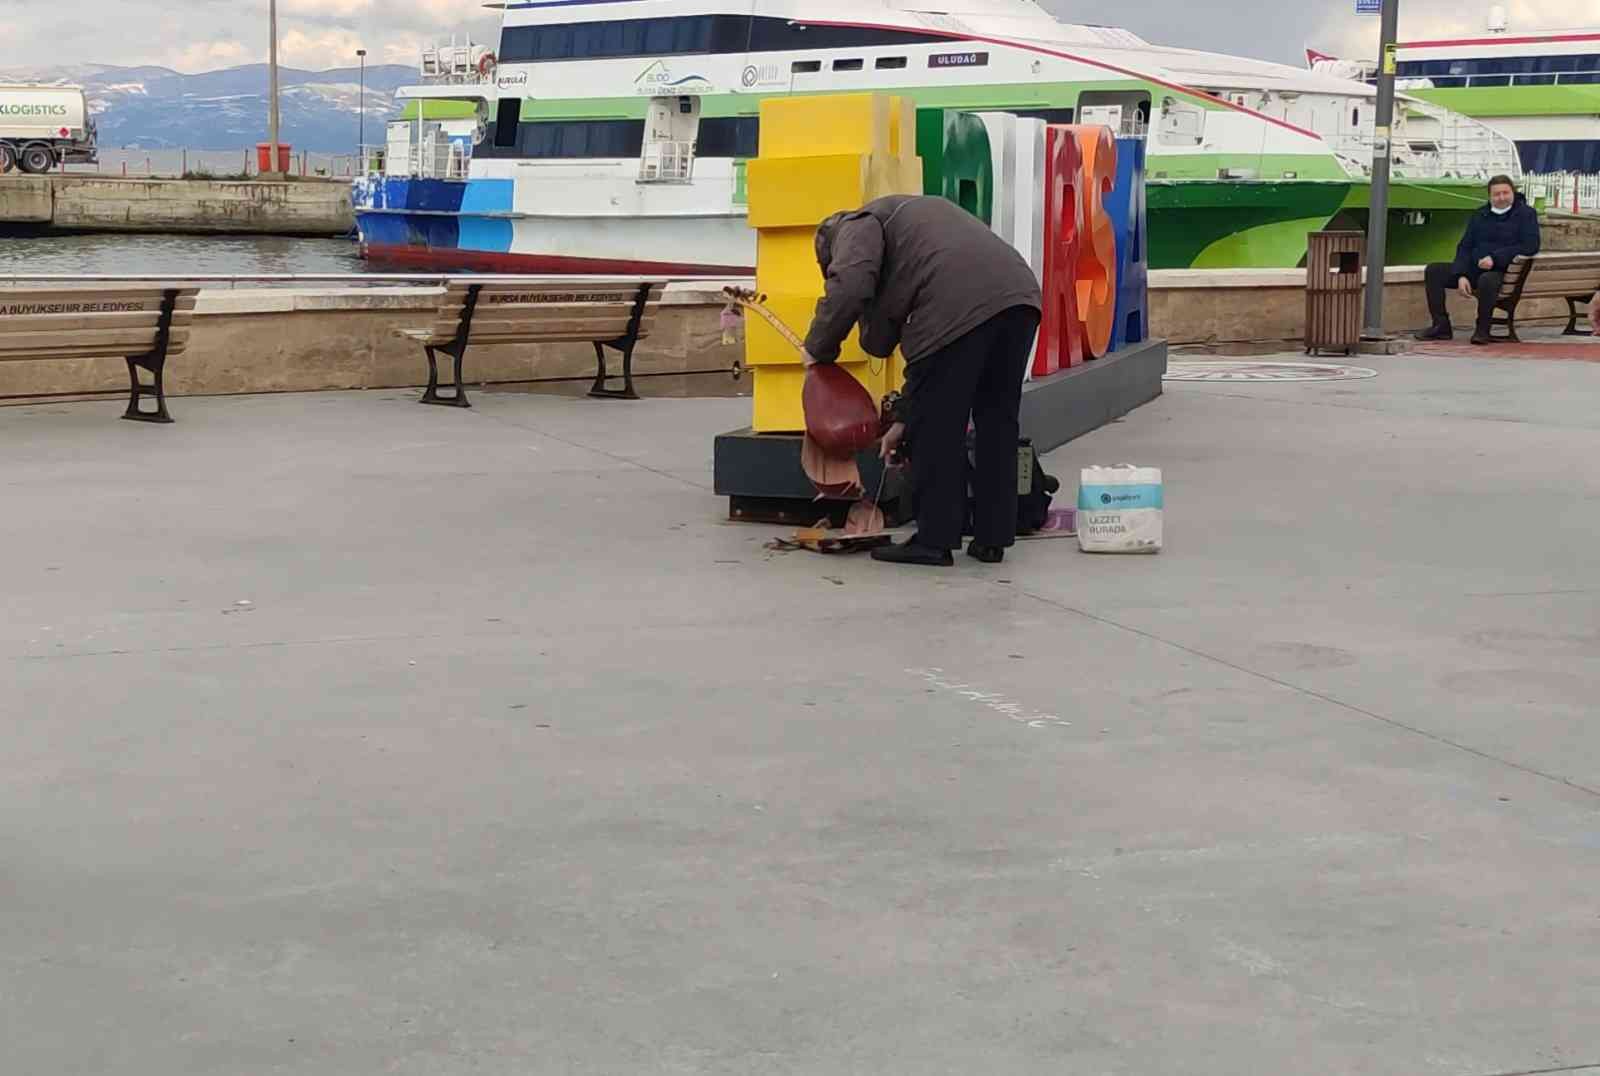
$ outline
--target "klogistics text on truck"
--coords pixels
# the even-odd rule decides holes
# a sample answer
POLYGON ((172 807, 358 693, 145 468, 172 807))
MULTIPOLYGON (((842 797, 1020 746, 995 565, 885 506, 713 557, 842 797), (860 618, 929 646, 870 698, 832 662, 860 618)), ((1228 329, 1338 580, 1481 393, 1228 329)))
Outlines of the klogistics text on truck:
POLYGON ((0 174, 17 168, 30 173, 45 173, 64 162, 93 164, 96 159, 96 132, 83 89, 74 87, 0 85, 0 174))

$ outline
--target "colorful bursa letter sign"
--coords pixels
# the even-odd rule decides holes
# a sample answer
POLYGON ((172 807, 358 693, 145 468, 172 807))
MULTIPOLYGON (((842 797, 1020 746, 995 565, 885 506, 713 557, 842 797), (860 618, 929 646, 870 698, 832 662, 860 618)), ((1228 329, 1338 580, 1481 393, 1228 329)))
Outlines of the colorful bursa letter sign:
POLYGON ((1114 330, 1111 345, 1113 352, 1149 339, 1147 290, 1148 284, 1148 251, 1145 223, 1147 212, 1145 178, 1146 142, 1137 138, 1118 138, 1117 143, 1117 179, 1108 203, 1108 210, 1116 229, 1117 269, 1117 298, 1114 330))

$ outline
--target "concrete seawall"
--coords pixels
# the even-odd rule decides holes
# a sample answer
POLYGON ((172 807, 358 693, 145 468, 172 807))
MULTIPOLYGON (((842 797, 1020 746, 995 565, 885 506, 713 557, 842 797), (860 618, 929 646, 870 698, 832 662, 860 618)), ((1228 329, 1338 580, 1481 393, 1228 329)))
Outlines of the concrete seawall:
MULTIPOLYGON (((1305 312, 1305 269, 1223 269, 1215 270, 1157 270, 1150 273, 1151 320, 1154 333, 1175 345, 1297 341, 1304 338, 1305 312)), ((1400 266, 1385 270, 1384 327, 1392 333, 1422 327, 1430 321, 1422 286, 1423 266, 1400 266)), ((1600 216, 1551 213, 1541 220, 1543 248, 1546 252, 1600 251, 1600 216)), ((1519 305, 1518 325, 1566 324, 1567 307, 1561 300, 1529 300, 1519 305)), ((1447 299, 1453 322, 1458 327, 1471 327, 1476 315, 1475 303, 1451 292, 1447 299)))
POLYGON ((1562 212, 1549 212, 1541 220, 1543 249, 1548 252, 1579 252, 1600 251, 1600 214, 1593 213, 1577 214, 1562 212))
MULTIPOLYGON (((1306 316, 1305 269, 1250 269, 1246 270, 1158 270, 1150 273, 1151 330, 1174 345, 1278 343, 1303 340, 1306 316)), ((1423 266, 1391 267, 1385 273, 1383 327, 1393 334, 1425 327, 1430 321, 1423 285, 1423 266)), ((1562 300, 1526 300, 1518 306, 1517 325, 1566 325, 1567 307, 1562 300)), ((1446 298, 1454 325, 1470 329, 1476 317, 1476 301, 1463 298, 1452 290, 1446 298)), ((1600 243, 1579 249, 1600 250, 1600 243)))
MULTIPOLYGON (((443 293, 437 286, 206 290, 199 299, 189 350, 167 369, 168 390, 179 395, 413 387, 426 382, 425 363, 419 346, 394 334, 396 329, 427 326, 443 293)), ((1251 344, 1278 345, 1303 337, 1306 277, 1303 270, 1167 270, 1152 272, 1150 296, 1153 332, 1176 346, 1207 345, 1237 352, 1251 344)), ((743 344, 721 344, 719 284, 702 282, 670 285, 655 334, 640 344, 634 360, 642 394, 660 396, 716 396, 748 393, 749 379, 734 382, 728 371, 743 355, 743 344)), ((593 350, 587 343, 472 348, 466 369, 471 384, 521 382, 593 376, 593 350)), ((116 391, 126 387, 125 367, 120 359, 0 363, 0 398, 116 391)), ((1385 325, 1393 332, 1416 328, 1428 323, 1419 267, 1403 267, 1386 273, 1385 325)), ((1565 324, 1564 302, 1525 302, 1518 324, 1565 324)), ((1457 325, 1471 325, 1472 305, 1452 293, 1450 304, 1457 325)), ((583 392, 583 382, 541 385, 547 391, 583 392)))
POLYGON ((0 177, 0 227, 72 231, 157 233, 298 235, 323 236, 348 234, 354 226, 348 180, 300 179, 284 182, 236 181, 196 179, 130 179, 68 174, 64 175, 0 177))
MULTIPOLYGON (((167 393, 187 395, 411 387, 426 383, 426 364, 421 346, 394 333, 430 325, 443 293, 439 287, 207 290, 198 299, 188 350, 166 367, 167 393)), ((734 382, 730 372, 744 346, 721 344, 719 294, 705 285, 680 285, 669 289, 654 331, 634 352, 640 394, 672 397, 736 395, 749 392, 749 378, 734 382)), ((469 386, 559 378, 593 378, 596 359, 589 343, 473 347, 465 363, 469 386)), ((81 360, 0 363, 0 398, 125 391, 127 375, 122 359, 81 360)), ((584 393, 588 384, 579 381, 541 386, 550 391, 584 393)), ((620 370, 618 355, 608 351, 608 368, 620 370)))

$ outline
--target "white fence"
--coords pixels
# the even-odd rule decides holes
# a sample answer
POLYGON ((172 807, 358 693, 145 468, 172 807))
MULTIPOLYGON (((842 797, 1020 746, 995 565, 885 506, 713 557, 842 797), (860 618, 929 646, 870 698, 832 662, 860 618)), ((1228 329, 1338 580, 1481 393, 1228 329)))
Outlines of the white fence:
POLYGON ((1530 199, 1541 197, 1545 198, 1547 208, 1579 213, 1600 213, 1600 174, 1580 174, 1570 173, 1530 174, 1524 177, 1525 192, 1530 199))
MULTIPOLYGON (((253 147, 231 150, 213 150, 186 148, 168 149, 125 149, 99 148, 97 164, 67 164, 64 170, 69 173, 115 176, 169 178, 191 175, 208 175, 218 177, 252 177, 259 174, 257 150, 253 147)), ((356 153, 342 154, 313 153, 290 149, 289 173, 293 175, 353 178, 358 172, 359 157, 356 153)))
POLYGON ((424 178, 466 181, 471 158, 465 147, 449 140, 439 139, 421 143, 397 141, 393 143, 363 147, 370 172, 392 177, 424 178))
POLYGON ((693 179, 694 143, 689 141, 651 141, 645 142, 640 162, 639 181, 645 183, 677 182, 686 183, 693 179))

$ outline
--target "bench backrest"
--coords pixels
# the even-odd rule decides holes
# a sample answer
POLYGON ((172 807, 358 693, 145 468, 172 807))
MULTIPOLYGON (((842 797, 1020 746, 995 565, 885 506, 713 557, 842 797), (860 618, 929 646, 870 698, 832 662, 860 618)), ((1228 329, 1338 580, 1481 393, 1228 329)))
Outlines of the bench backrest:
POLYGON ((1506 272, 1501 292, 1502 297, 1510 297, 1521 285, 1520 298, 1560 298, 1590 295, 1600 288, 1600 253, 1544 253, 1532 259, 1518 256, 1506 272))
POLYGON ((169 358, 186 349, 197 291, 194 287, 166 289, 153 286, 119 286, 113 283, 101 288, 30 288, 0 289, 0 361, 56 358, 129 357, 152 351, 157 339, 165 297, 169 290, 176 292, 167 350, 169 358))
POLYGON ((502 283, 474 285, 469 281, 450 284, 431 330, 435 337, 453 337, 458 330, 471 287, 480 287, 467 339, 474 344, 526 342, 609 341, 626 335, 642 287, 649 288, 637 335, 644 338, 652 329, 666 282, 599 280, 578 282, 502 283))

